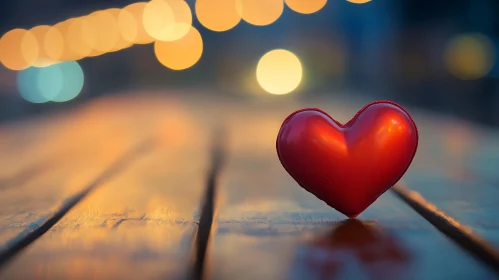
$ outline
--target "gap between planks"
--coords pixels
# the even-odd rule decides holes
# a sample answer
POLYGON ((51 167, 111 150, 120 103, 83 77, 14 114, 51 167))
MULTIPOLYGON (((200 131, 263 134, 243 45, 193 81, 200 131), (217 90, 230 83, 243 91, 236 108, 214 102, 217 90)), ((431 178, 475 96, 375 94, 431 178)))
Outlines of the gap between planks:
POLYGON ((206 265, 206 258, 210 237, 212 233, 212 228, 215 214, 216 204, 217 183, 225 161, 227 148, 226 143, 226 135, 224 130, 216 130, 214 139, 212 145, 210 159, 210 164, 206 178, 205 191, 200 207, 201 211, 195 240, 194 253, 194 258, 192 270, 189 274, 191 280, 202 280, 206 275, 205 271, 206 265))
MULTIPOLYGON (((499 273, 499 252, 485 240, 474 234, 471 230, 440 210, 434 205, 425 200, 419 193, 408 189, 403 185, 399 183, 390 189, 403 201, 439 230, 477 258, 499 273)), ((147 139, 128 151, 83 190, 64 201, 63 205, 54 213, 35 224, 35 229, 29 227, 15 238, 9 242, 4 250, 0 252, 0 269, 26 247, 43 235, 88 194, 103 183, 123 170, 136 159, 153 148, 156 143, 151 139, 147 139)), ((219 132, 213 142, 211 153, 210 164, 205 187, 205 193, 202 201, 201 212, 194 250, 194 260, 191 279, 196 280, 203 279, 205 268, 206 256, 214 219, 215 207, 215 200, 217 189, 217 181, 221 171, 225 157, 226 149, 224 138, 225 134, 219 132)))
POLYGON ((398 183, 390 189, 396 194, 396 196, 408 205, 436 228, 475 257, 487 265, 499 274, 499 251, 484 239, 473 233, 469 227, 463 225, 447 214, 440 210, 434 205, 426 200, 416 191, 410 190, 400 183, 398 183))
POLYGON ((4 249, 0 251, 0 270, 14 257, 18 254, 25 248, 43 235, 84 198, 92 191, 99 186, 128 167, 133 162, 138 158, 153 149, 157 143, 153 138, 147 138, 127 151, 81 191, 74 195, 64 201, 59 209, 49 215, 30 225, 16 237, 9 241, 4 249))
MULTIPOLYGON (((482 238, 474 234, 471 230, 440 210, 434 205, 428 202, 418 193, 408 189, 400 183, 398 183, 390 189, 395 193, 397 197, 407 204, 440 231, 450 238, 456 243, 498 273, 499 273, 499 253, 495 248, 482 238)), ((222 144, 223 137, 218 137, 214 142, 214 146, 212 149, 210 166, 205 187, 205 192, 200 209, 201 213, 199 221, 194 249, 194 262, 192 271, 190 275, 192 280, 200 280, 204 279, 206 267, 206 255, 212 231, 216 205, 217 180, 220 174, 223 164, 226 152, 226 146, 222 144)))

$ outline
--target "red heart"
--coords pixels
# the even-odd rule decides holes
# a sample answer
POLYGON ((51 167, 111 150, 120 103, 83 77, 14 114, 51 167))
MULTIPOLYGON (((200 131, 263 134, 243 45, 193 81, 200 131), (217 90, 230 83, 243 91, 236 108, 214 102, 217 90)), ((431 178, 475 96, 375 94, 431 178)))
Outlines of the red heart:
POLYGON ((399 105, 388 101, 378 101, 367 105, 356 114, 347 124, 343 125, 338 122, 321 110, 308 108, 297 111, 288 116, 283 123, 278 134, 276 143, 277 153, 282 165, 293 178, 305 189, 338 211, 351 218, 356 217, 399 180, 409 167, 417 149, 418 141, 418 132, 415 124, 408 112, 399 105))

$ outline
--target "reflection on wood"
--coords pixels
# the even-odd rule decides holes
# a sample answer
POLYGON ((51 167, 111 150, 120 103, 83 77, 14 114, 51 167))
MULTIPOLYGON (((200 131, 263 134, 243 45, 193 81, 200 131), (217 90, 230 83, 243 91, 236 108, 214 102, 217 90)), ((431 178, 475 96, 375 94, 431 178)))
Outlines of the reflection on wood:
POLYGON ((373 223, 368 223, 357 220, 346 220, 335 225, 333 229, 322 235, 318 236, 298 247, 295 258, 292 263, 288 278, 293 279, 335 279, 347 275, 354 279, 403 279, 410 271, 410 253, 397 238, 373 223))
MULTIPOLYGON (((264 111, 265 117, 250 117, 251 107, 240 108, 238 114, 232 117, 233 124, 231 134, 243 139, 253 139, 249 128, 256 126, 268 127, 268 133, 261 132, 251 145, 246 145, 241 142, 232 143, 226 172, 222 180, 216 232, 210 252, 210 278, 218 280, 229 279, 288 279, 297 268, 296 260, 303 257, 303 239, 323 237, 323 231, 336 227, 336 223, 344 217, 299 187, 282 168, 275 154, 275 138, 281 122, 290 111, 283 105, 284 110, 274 106, 271 112, 264 111), (245 123, 242 128, 236 123, 245 123)), ((375 221, 379 228, 386 229, 387 233, 382 236, 393 240, 402 255, 407 256, 402 263, 386 261, 379 265, 384 268, 379 268, 375 265, 369 266, 360 274, 362 261, 349 258, 347 271, 338 269, 335 279, 384 279, 383 275, 375 277, 379 270, 388 271, 396 271, 395 279, 458 279, 469 278, 484 279, 495 277, 494 272, 459 248, 410 208, 390 193, 386 193, 358 217, 375 221)), ((334 103, 328 100, 309 101, 302 103, 300 107, 320 107, 344 122, 356 113, 364 104, 354 107, 341 106, 344 102, 334 103)), ((415 165, 425 166, 421 161, 415 165)), ((420 172, 421 177, 426 173, 420 172)))

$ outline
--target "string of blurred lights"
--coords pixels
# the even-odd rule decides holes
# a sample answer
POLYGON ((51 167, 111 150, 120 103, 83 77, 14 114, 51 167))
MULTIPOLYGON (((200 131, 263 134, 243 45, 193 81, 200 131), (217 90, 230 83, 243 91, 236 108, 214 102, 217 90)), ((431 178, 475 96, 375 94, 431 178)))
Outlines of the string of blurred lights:
MULTIPOLYGON (((198 62, 203 52, 203 40, 198 30, 192 26, 193 12, 202 26, 210 31, 221 32, 230 30, 243 21, 256 26, 270 25, 279 19, 287 6, 292 11, 303 14, 310 14, 320 11, 326 4, 328 0, 196 0, 192 11, 186 0, 151 0, 146 2, 138 2, 122 8, 114 8, 96 11, 87 15, 68 19, 52 26, 46 25, 36 26, 28 30, 17 28, 5 33, 0 40, 0 62, 8 69, 18 71, 18 87, 21 94, 28 101, 39 103, 50 101, 63 102, 76 97, 82 89, 84 78, 83 72, 77 61, 87 57, 93 57, 121 50, 137 44, 154 44, 154 52, 157 59, 162 65, 173 70, 182 70, 190 68, 198 62)), ((451 74, 461 79, 468 80, 478 79, 487 75, 493 68, 496 57, 495 46, 484 34, 466 34, 457 36, 450 40, 443 54, 445 64, 451 74)), ((266 91, 273 94, 283 94, 291 92, 299 86, 303 70, 299 57, 286 50, 278 49, 269 52, 262 56, 256 67, 256 76, 258 84, 266 91)), ((355 4, 364 4, 372 0, 345 0, 355 4)))
MULTIPOLYGON (((60 62, 78 60, 124 49, 136 44, 147 44, 156 42, 173 41, 179 40, 187 34, 192 26, 192 12, 188 4, 183 0, 153 0, 146 2, 138 2, 120 9, 114 8, 97 11, 83 16, 68 19, 53 26, 45 25, 36 26, 28 30, 17 28, 5 33, 0 40, 0 62, 9 69, 17 71, 32 67, 46 67, 60 62)), ((227 31, 233 28, 242 20, 254 25, 261 26, 268 25, 276 21, 284 11, 284 3, 294 11, 305 14, 317 12, 326 5, 326 0, 198 0, 194 4, 196 15, 200 23, 206 28, 213 31, 227 31)))

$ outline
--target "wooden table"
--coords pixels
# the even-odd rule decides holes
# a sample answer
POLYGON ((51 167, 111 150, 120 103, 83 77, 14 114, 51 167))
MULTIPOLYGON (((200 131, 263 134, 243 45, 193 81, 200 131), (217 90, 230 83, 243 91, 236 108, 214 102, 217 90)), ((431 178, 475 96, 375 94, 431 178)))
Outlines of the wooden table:
POLYGON ((0 132, 0 279, 359 279, 498 279, 499 220, 494 212, 499 206, 499 133, 455 120, 435 116, 409 108, 420 130, 420 146, 413 164, 398 186, 385 194, 355 220, 348 220, 299 187, 281 167, 275 152, 275 137, 284 118, 293 111, 305 107, 319 107, 345 123, 368 101, 335 96, 327 98, 264 97, 251 99, 231 96, 222 98, 211 93, 178 92, 137 92, 101 98, 65 112, 3 125, 0 132))

